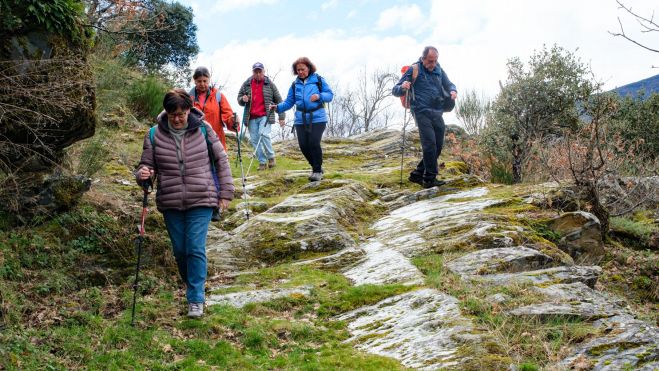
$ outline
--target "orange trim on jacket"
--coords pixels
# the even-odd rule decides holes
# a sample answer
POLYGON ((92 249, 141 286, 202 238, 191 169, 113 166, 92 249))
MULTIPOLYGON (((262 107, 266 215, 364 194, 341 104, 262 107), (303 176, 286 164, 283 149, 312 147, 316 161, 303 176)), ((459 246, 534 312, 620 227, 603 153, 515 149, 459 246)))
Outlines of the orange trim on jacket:
POLYGON ((239 128, 239 124, 234 122, 233 111, 227 100, 225 95, 221 93, 221 100, 218 105, 216 97, 217 88, 212 88, 206 96, 205 102, 201 103, 196 97, 196 90, 193 97, 194 107, 195 107, 204 113, 204 118, 211 126, 219 138, 225 150, 227 150, 225 133, 222 123, 226 125, 228 130, 238 132, 239 128), (220 121, 220 111, 222 116, 220 121))

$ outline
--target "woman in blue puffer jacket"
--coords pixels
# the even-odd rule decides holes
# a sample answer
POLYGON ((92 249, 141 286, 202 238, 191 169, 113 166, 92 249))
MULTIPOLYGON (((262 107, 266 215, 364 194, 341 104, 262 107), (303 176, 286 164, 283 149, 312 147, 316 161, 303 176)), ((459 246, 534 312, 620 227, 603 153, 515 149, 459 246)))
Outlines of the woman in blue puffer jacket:
POLYGON ((292 65, 292 71, 297 77, 289 89, 286 99, 277 105, 271 105, 269 109, 276 109, 277 114, 289 110, 294 106, 296 107, 294 126, 301 151, 312 167, 312 172, 308 179, 312 181, 320 181, 323 175, 322 162, 322 150, 320 144, 328 119, 324 104, 332 101, 333 93, 325 80, 317 74, 315 65, 306 57, 300 57, 292 65))

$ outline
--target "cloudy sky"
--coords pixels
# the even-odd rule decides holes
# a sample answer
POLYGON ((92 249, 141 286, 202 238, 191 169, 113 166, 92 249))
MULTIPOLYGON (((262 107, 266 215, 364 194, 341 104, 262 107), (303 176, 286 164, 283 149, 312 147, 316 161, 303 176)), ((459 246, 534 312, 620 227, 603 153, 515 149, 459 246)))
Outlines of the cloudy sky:
MULTIPOLYGON (((658 33, 642 35, 636 22, 619 8, 615 0, 509 0, 505 1, 471 0, 450 1, 440 0, 413 1, 375 0, 327 0, 323 2, 278 0, 179 0, 182 4, 192 7, 198 29, 198 40, 201 51, 193 66, 204 65, 212 69, 213 80, 224 86, 224 90, 233 106, 239 85, 251 74, 251 65, 258 60, 266 65, 266 74, 274 77, 280 90, 287 90, 292 80, 290 65, 297 57, 308 56, 317 66, 319 71, 332 85, 349 86, 363 69, 373 70, 377 68, 395 71, 417 59, 425 44, 438 47, 440 63, 459 90, 476 89, 493 98, 497 93, 499 80, 506 80, 506 59, 517 56, 526 62, 532 52, 546 45, 557 44, 572 51, 591 67, 596 76, 608 89, 659 74, 659 54, 645 50, 609 33, 619 30, 619 17, 627 33, 655 48, 659 47, 658 33)), ((639 14, 650 17, 654 9, 659 12, 656 0, 621 0, 639 14)), ((455 121, 450 114, 447 121, 455 121)))

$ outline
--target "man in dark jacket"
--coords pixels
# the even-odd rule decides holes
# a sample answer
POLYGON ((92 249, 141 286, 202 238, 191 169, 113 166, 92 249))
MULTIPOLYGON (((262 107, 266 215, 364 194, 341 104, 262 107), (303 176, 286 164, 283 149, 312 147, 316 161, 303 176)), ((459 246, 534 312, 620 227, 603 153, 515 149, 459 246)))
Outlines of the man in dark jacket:
POLYGON ((438 164, 437 160, 441 153, 444 139, 445 125, 442 115, 444 111, 446 100, 455 100, 457 96, 457 90, 437 61, 439 56, 436 47, 428 46, 423 49, 422 57, 416 63, 416 67, 409 68, 392 90, 392 95, 400 97, 410 93, 410 109, 418 127, 423 153, 423 158, 411 173, 408 179, 412 182, 420 184, 425 188, 442 185, 446 183, 436 178, 438 174, 438 164), (412 78, 417 73, 416 79, 412 78))
MULTIPOLYGON (((264 170, 275 166, 275 154, 272 147, 270 135, 271 131, 270 125, 274 124, 274 120, 275 112, 267 109, 270 105, 280 103, 282 99, 276 86, 264 73, 264 65, 257 61, 252 67, 253 74, 243 84, 238 93, 238 104, 245 107, 243 117, 243 125, 247 125, 250 135, 250 142, 256 150, 256 155, 259 162, 259 166, 258 170, 264 170)), ((280 126, 284 127, 285 113, 281 112, 278 117, 280 126)))

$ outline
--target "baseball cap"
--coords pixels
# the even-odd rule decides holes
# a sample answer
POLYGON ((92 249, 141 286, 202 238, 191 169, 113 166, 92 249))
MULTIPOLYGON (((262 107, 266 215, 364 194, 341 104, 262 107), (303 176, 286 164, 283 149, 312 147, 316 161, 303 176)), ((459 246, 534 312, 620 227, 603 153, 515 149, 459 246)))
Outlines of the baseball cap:
POLYGON ((253 64, 252 69, 252 70, 261 69, 259 70, 264 70, 264 65, 262 63, 258 62, 257 62, 253 64))

